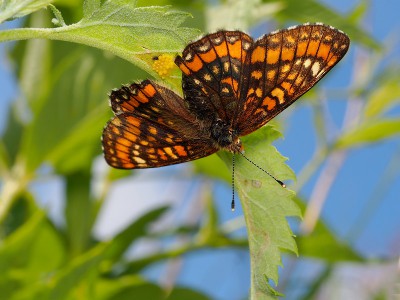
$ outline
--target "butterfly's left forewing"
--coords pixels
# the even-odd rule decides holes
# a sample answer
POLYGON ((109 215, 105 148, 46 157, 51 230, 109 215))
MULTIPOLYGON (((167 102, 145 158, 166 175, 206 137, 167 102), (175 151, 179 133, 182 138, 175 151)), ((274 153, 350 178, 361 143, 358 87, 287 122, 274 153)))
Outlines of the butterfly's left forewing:
POLYGON ((242 96, 239 102, 239 109, 235 124, 239 131, 240 135, 247 135, 262 126, 290 105, 317 83, 346 53, 350 42, 348 37, 342 32, 329 26, 316 24, 312 25, 305 24, 266 35, 255 42, 248 57, 246 62, 248 82, 246 89, 242 91, 242 96))

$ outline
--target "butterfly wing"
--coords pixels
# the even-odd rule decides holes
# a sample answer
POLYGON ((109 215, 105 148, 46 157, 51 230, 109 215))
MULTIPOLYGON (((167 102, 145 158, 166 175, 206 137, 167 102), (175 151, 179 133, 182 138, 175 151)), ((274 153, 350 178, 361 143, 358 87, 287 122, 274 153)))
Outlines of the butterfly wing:
POLYGON ((182 98, 171 91, 150 81, 146 80, 139 84, 133 84, 111 92, 110 100, 115 116, 104 128, 102 139, 104 156, 108 164, 116 168, 127 169, 157 167, 181 163, 207 156, 217 151, 207 136, 202 136, 195 119, 188 111, 182 98))
POLYGON ((226 122, 231 122, 237 109, 237 103, 240 96, 241 88, 243 81, 243 66, 246 60, 247 54, 253 42, 252 38, 242 32, 236 31, 221 31, 207 35, 199 40, 187 46, 183 51, 182 56, 178 56, 175 61, 183 73, 182 86, 185 100, 188 104, 190 110, 197 118, 206 122, 212 121, 216 119, 220 119, 226 122))
POLYGON ((255 42, 246 61, 248 84, 243 89, 235 125, 241 135, 249 134, 262 126, 290 105, 317 83, 347 52, 350 42, 348 37, 342 32, 332 27, 320 24, 310 25, 305 24, 266 35, 255 42))

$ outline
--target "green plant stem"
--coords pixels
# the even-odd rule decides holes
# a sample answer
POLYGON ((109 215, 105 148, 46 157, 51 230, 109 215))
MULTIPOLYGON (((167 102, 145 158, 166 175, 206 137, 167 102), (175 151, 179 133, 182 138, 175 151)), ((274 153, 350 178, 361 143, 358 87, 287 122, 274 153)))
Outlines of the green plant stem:
POLYGON ((23 164, 17 163, 13 169, 13 171, 10 175, 5 177, 3 182, 3 186, 0 193, 0 224, 2 224, 6 218, 18 194, 25 189, 28 183, 30 178, 26 175, 25 170, 23 164))
POLYGON ((331 151, 327 148, 320 148, 315 152, 313 156, 306 165, 300 172, 298 176, 297 177, 298 179, 296 184, 294 188, 296 191, 300 191, 304 185, 304 184, 308 182, 310 178, 314 175, 316 171, 322 164, 331 153, 330 154, 331 151))
POLYGON ((220 248, 231 247, 246 248, 247 250, 248 244, 247 239, 223 239, 223 242, 208 242, 210 241, 190 243, 178 248, 149 256, 129 262, 126 267, 125 274, 130 273, 135 273, 142 268, 154 262, 179 257, 187 253, 203 249, 212 248, 220 248))

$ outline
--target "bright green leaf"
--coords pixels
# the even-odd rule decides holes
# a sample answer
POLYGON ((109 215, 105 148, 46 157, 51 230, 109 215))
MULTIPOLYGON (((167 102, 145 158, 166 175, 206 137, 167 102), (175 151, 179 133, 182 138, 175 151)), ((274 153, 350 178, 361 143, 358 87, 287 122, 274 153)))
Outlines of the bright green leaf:
POLYGON ((366 117, 372 117, 377 115, 391 108, 396 102, 400 102, 400 83, 399 85, 400 77, 396 76, 386 80, 378 85, 376 87, 371 93, 364 111, 366 117))
MULTIPOLYGON (((152 67, 154 56, 164 53, 170 53, 174 55, 182 50, 189 40, 193 39, 200 33, 196 29, 181 27, 182 24, 189 15, 188 13, 169 10, 165 7, 136 7, 136 1, 124 0, 110 0, 104 2, 99 6, 97 1, 89 1, 85 3, 85 17, 79 22, 71 25, 54 28, 28 28, 0 31, 0 41, 4 41, 37 38, 45 38, 79 43, 105 50, 129 61, 152 74, 158 76, 152 67)), ((179 84, 179 72, 176 67, 168 80, 178 88, 179 84)))
MULTIPOLYGON (((264 278, 272 279, 277 285, 278 281, 278 266, 281 266, 281 252, 287 250, 297 254, 297 249, 293 234, 288 225, 286 218, 291 216, 300 217, 300 210, 293 200, 294 192, 284 188, 269 176, 244 159, 239 155, 237 155, 235 171, 236 187, 238 191, 243 209, 247 227, 251 260, 251 268, 252 280, 251 293, 252 299, 268 299, 275 296, 271 293, 272 288, 264 278)), ((294 179, 294 173, 285 163, 286 158, 282 157, 271 143, 281 135, 270 126, 265 126, 249 136, 242 139, 247 157, 280 180, 294 179)), ((221 155, 227 165, 231 167, 231 154, 223 153, 221 155)))
MULTIPOLYGON (((101 5, 101 0, 84 0, 83 5, 83 14, 84 18, 90 18, 94 13, 100 9, 101 5)), ((136 1, 131 1, 134 2, 136 1)))
POLYGON ((66 26, 66 24, 63 18, 61 13, 54 5, 50 4, 49 6, 53 13, 55 17, 55 18, 52 19, 52 23, 57 26, 66 26))
POLYGON ((0 23, 4 22, 5 20, 22 17, 47 6, 55 0, 3 0, 0 4, 0 23))
POLYGON ((349 148, 359 146, 363 144, 370 143, 378 142, 396 135, 400 134, 400 119, 385 119, 381 120, 368 121, 364 123, 358 127, 346 133, 339 137, 334 146, 334 148, 349 148))
POLYGON ((152 283, 146 281, 142 277, 135 275, 129 275, 125 276, 121 276, 116 279, 101 279, 97 281, 96 288, 96 300, 120 300, 143 299, 161 300, 165 299, 164 292, 160 287, 152 283))

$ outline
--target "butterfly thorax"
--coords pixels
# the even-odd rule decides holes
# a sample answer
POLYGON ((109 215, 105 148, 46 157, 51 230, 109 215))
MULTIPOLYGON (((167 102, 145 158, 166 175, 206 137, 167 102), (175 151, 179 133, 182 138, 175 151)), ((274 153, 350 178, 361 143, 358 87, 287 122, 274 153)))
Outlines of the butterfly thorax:
POLYGON ((217 119, 212 122, 210 130, 210 134, 211 138, 215 143, 218 148, 226 149, 231 152, 241 152, 243 149, 242 144, 238 136, 238 131, 232 128, 231 124, 225 123, 222 119, 217 119))

